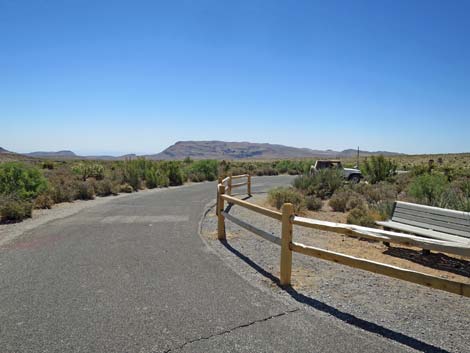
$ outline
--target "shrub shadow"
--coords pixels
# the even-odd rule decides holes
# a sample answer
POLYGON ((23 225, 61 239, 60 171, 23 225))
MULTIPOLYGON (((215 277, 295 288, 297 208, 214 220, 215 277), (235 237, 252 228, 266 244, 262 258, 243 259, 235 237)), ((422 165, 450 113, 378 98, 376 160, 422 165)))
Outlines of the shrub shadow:
POLYGON ((384 253, 384 254, 399 258, 405 259, 418 264, 438 270, 444 271, 470 278, 470 261, 449 256, 442 253, 431 253, 427 255, 423 255, 420 251, 406 248, 396 247, 389 247, 384 253))

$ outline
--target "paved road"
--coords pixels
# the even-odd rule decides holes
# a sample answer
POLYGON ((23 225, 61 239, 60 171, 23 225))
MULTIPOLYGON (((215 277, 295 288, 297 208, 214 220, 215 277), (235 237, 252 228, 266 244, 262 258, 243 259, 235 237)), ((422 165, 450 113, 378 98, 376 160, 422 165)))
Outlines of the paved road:
MULTIPOLYGON (((295 302, 287 302, 252 285, 237 275, 209 250, 198 235, 198 225, 206 204, 214 199, 215 183, 204 183, 152 193, 140 193, 87 209, 75 215, 43 225, 0 250, 0 352, 242 352, 403 352, 411 349, 393 341, 350 326, 335 318, 307 311, 295 302)), ((288 177, 255 178, 255 191, 288 182, 288 177)))

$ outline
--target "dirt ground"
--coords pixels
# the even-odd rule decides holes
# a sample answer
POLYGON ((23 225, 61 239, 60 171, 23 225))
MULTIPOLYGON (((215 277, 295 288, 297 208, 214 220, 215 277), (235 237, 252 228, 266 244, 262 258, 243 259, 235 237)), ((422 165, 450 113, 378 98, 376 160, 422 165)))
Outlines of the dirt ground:
MULTIPOLYGON (((306 245, 317 246, 322 245, 324 249, 388 264, 406 269, 417 271, 447 279, 470 284, 470 258, 452 254, 441 253, 433 251, 428 255, 422 255, 422 249, 401 244, 393 244, 389 247, 380 242, 373 241, 346 236, 337 233, 304 229, 310 231, 311 237, 302 237, 302 242, 306 245), (323 238, 319 245, 319 237, 323 238)), ((326 221, 341 223, 346 223, 348 213, 338 212, 334 212, 327 204, 327 202, 323 202, 323 206, 321 210, 317 211, 303 211, 301 216, 326 221)), ((278 210, 268 204, 267 199, 257 197, 252 200, 252 202, 273 210, 278 210)))

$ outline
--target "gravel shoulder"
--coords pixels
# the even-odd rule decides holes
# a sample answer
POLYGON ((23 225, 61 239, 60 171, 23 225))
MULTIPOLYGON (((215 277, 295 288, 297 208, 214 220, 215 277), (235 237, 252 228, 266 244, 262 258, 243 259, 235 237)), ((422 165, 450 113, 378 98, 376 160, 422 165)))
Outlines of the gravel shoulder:
MULTIPOLYGON (((301 304, 305 310, 312 310, 348 323, 365 330, 393 340, 422 352, 469 352, 470 332, 468 328, 470 324, 470 299, 363 271, 293 253, 293 285, 291 290, 285 291, 279 288, 276 282, 279 275, 279 247, 260 238, 226 220, 227 243, 219 242, 216 238, 217 220, 213 206, 201 222, 201 235, 208 245, 230 266, 247 280, 266 291, 273 291, 284 298, 301 304)), ((381 243, 372 243, 316 230, 295 227, 294 238, 303 243, 381 261, 387 257, 387 263, 422 271, 465 282, 469 282, 465 261, 446 259, 450 261, 448 269, 433 269, 419 262, 421 255, 416 255, 417 249, 394 246, 389 252, 381 243)), ((259 215, 237 206, 232 206, 230 213, 260 228, 280 236, 280 223, 275 220, 259 215)), ((259 194, 249 200, 263 205, 266 194, 259 194)))

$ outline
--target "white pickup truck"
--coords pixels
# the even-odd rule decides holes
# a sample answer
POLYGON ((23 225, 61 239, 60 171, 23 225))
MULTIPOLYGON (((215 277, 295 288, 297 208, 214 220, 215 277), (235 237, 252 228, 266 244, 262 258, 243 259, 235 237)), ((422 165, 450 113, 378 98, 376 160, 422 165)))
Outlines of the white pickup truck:
POLYGON ((341 170, 344 178, 352 183, 357 183, 364 177, 359 169, 351 168, 344 168, 339 160, 317 160, 314 165, 311 166, 310 171, 310 175, 314 175, 318 170, 332 168, 336 168, 341 170))

